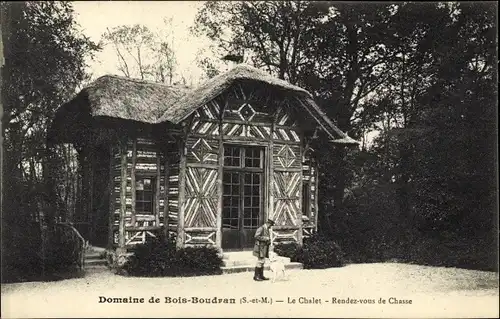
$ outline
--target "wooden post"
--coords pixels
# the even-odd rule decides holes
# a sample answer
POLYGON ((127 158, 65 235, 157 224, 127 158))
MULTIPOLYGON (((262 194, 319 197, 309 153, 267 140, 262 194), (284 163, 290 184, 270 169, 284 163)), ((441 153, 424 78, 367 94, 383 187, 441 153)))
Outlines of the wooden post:
POLYGON ((108 250, 112 250, 114 245, 114 206, 116 198, 115 194, 114 173, 114 149, 112 144, 109 149, 109 183, 108 188, 109 200, 108 219, 109 217, 108 226, 108 250))
MULTIPOLYGON (((268 190, 268 210, 267 215, 265 219, 273 217, 274 213, 274 159, 273 155, 274 151, 274 143, 273 138, 275 127, 275 120, 274 116, 271 125, 268 158, 268 185, 269 183, 268 190)), ((277 113, 280 108, 275 112, 277 113)))
POLYGON ((89 151, 87 153, 88 169, 89 173, 88 186, 88 196, 87 208, 89 219, 89 236, 88 240, 92 243, 95 239, 95 231, 96 231, 95 227, 97 226, 95 212, 93 203, 94 183, 94 167, 95 169, 94 157, 95 151, 93 147, 89 147, 89 151))
MULTIPOLYGON (((319 177, 318 166, 315 160, 314 161, 314 167, 315 173, 314 171, 315 181, 315 200, 314 204, 315 206, 315 232, 317 231, 318 227, 318 217, 319 213, 318 196, 319 190, 318 192, 319 186, 319 177)), ((311 164, 312 166, 313 162, 311 159, 311 164)))
POLYGON ((131 226, 136 226, 136 174, 137 152, 137 138, 133 138, 135 139, 132 142, 132 153, 131 178, 131 215, 132 213, 131 220, 131 226))
POLYGON ((155 195, 155 226, 159 227, 160 223, 160 218, 159 220, 160 212, 160 198, 161 176, 161 166, 160 168, 161 163, 160 159, 161 153, 162 152, 158 151, 156 153, 156 179, 155 192, 154 197, 155 195))
POLYGON ((224 157, 224 153, 222 125, 222 118, 225 107, 219 112, 221 112, 218 125, 219 133, 219 138, 218 167, 217 188, 218 196, 218 200, 216 220, 216 246, 222 251, 222 221, 223 199, 223 173, 224 157))
POLYGON ((304 135, 302 132, 300 135, 301 142, 300 143, 299 159, 300 161, 300 167, 299 192, 299 208, 297 214, 297 224, 298 228, 297 241, 299 245, 302 245, 303 241, 303 224, 302 220, 303 204, 304 206, 303 199, 303 171, 302 167, 303 153, 303 139, 304 135))
POLYGON ((125 247, 126 239, 125 229, 126 207, 126 198, 127 176, 127 142, 126 138, 120 140, 120 172, 121 170, 120 179, 120 204, 119 235, 118 246, 120 253, 124 253, 126 249, 125 247))
POLYGON ((169 160, 168 155, 169 155, 167 150, 165 150, 164 173, 164 209, 163 214, 164 232, 165 240, 169 240, 169 185, 170 187, 169 180, 169 160))
POLYGON ((179 176, 179 182, 178 189, 179 187, 178 210, 178 219, 177 238, 177 242, 176 244, 177 248, 182 248, 184 245, 184 237, 185 232, 184 227, 184 211, 185 191, 186 165, 185 138, 184 140, 180 142, 180 153, 179 176))

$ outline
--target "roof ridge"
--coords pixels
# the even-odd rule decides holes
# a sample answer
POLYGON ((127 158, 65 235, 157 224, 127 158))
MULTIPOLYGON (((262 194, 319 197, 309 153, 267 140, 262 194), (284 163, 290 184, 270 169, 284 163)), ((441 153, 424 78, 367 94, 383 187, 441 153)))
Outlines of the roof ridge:
POLYGON ((113 74, 105 74, 101 76, 100 76, 93 81, 91 82, 94 83, 105 78, 110 78, 128 81, 140 84, 147 84, 170 88, 190 88, 188 89, 194 88, 187 85, 179 83, 169 84, 161 82, 157 82, 149 80, 135 78, 129 77, 113 74))

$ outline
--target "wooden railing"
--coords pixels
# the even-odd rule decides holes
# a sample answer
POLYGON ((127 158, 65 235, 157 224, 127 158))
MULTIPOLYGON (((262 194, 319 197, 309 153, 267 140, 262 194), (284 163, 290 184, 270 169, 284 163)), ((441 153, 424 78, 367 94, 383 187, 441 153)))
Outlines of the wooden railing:
POLYGON ((78 260, 77 262, 80 269, 81 270, 85 269, 84 268, 85 258, 86 242, 82 235, 80 233, 74 226, 69 223, 57 223, 56 226, 63 227, 71 231, 71 233, 79 240, 77 240, 80 245, 79 246, 75 248, 78 249, 77 256, 78 254, 78 260))

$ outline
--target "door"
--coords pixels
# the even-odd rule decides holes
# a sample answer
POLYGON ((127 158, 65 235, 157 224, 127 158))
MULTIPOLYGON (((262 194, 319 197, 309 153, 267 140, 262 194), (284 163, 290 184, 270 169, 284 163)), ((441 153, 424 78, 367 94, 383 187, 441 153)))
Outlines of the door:
POLYGON ((264 151, 263 147, 226 145, 224 148, 223 193, 222 232, 222 248, 226 250, 236 250, 254 247, 254 235, 256 230, 262 222, 263 218, 263 213, 264 157, 264 151))

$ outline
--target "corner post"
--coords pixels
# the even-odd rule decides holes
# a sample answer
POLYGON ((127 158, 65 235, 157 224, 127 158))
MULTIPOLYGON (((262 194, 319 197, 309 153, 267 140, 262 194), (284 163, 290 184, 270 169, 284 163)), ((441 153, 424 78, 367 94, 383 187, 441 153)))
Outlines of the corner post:
POLYGON ((185 205, 184 206, 185 198, 185 192, 186 170, 186 156, 185 141, 180 141, 179 152, 180 152, 179 177, 179 181, 178 218, 177 238, 176 245, 178 249, 184 247, 184 240, 185 234, 184 225, 185 219, 184 213, 185 205))
POLYGON ((226 98, 223 108, 219 108, 220 110, 218 126, 219 133, 218 140, 219 145, 218 160, 218 169, 217 188, 218 198, 216 220, 216 245, 222 253, 222 227, 223 193, 223 175, 224 155, 223 134, 222 123, 223 115, 228 103, 226 98))
POLYGON ((118 253, 119 254, 125 253, 126 249, 126 232, 125 228, 126 206, 126 199, 127 177, 127 138, 121 138, 120 141, 120 197, 120 203, 119 226, 118 253))

